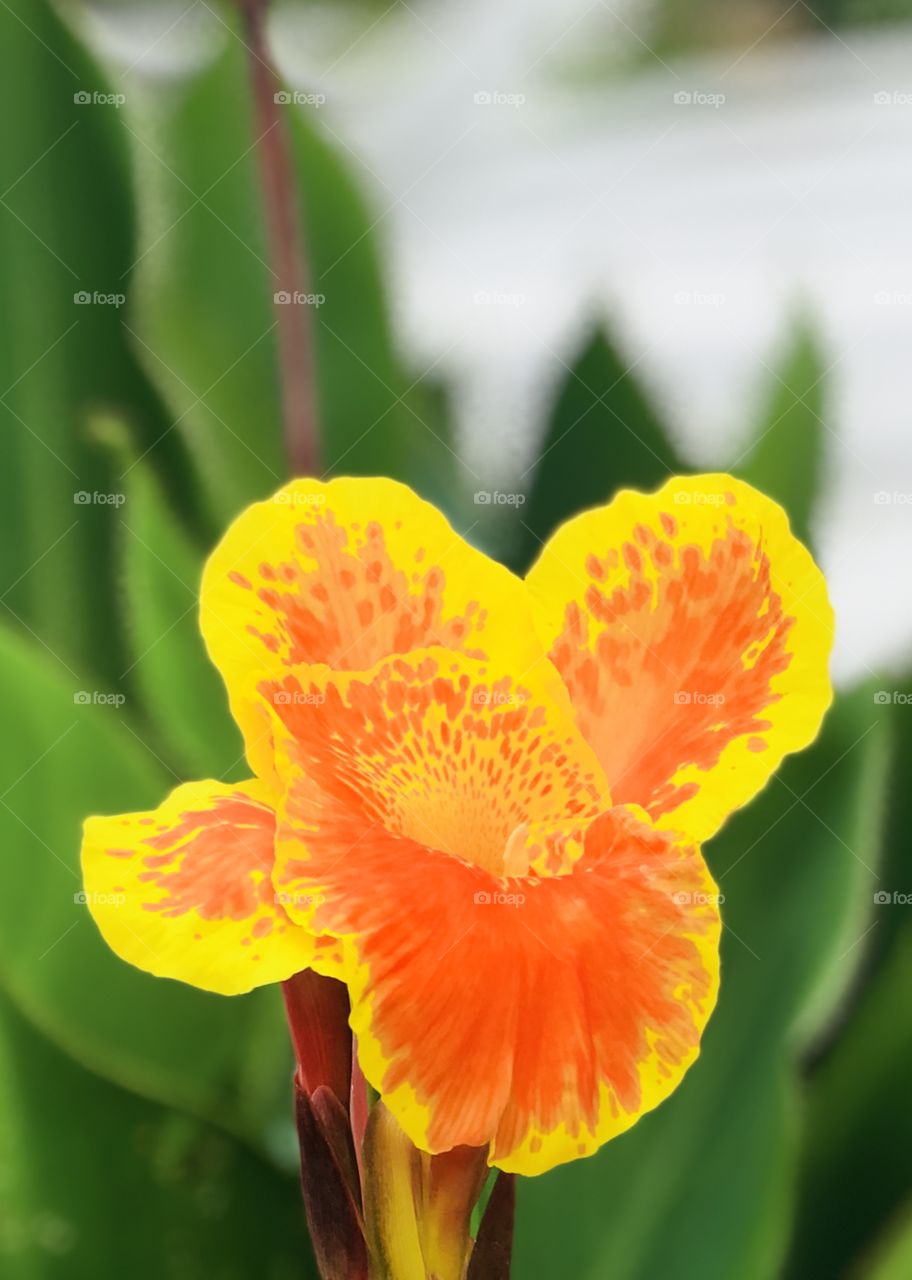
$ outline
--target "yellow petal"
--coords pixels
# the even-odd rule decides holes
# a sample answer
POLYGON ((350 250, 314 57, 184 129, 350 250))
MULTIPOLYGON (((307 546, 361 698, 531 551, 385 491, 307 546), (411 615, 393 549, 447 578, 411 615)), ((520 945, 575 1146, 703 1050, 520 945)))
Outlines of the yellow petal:
POLYGON ((500 653, 518 675, 542 656, 523 582, 462 540, 441 514, 406 487, 388 479, 339 478, 332 481, 296 480, 267 501, 248 508, 232 525, 206 565, 201 596, 201 626, 211 656, 226 681, 233 712, 245 736, 248 758, 257 776, 272 777, 272 748, 269 722, 252 693, 261 678, 279 679, 290 666, 324 663, 337 670, 363 670, 385 657, 436 644, 480 658, 500 653))
POLYGON ((835 626, 824 579, 806 548, 791 533, 786 515, 777 504, 748 485, 724 474, 674 478, 653 495, 624 491, 609 505, 573 518, 555 533, 527 577, 542 640, 562 675, 576 707, 578 724, 599 757, 615 802, 641 804, 660 825, 677 828, 702 841, 762 787, 785 756, 813 741, 832 696, 827 666, 835 626))
POLYGON ((154 975, 174 978, 219 994, 237 994, 268 983, 284 980, 308 965, 317 947, 311 934, 290 920, 272 887, 275 817, 269 790, 256 780, 232 785, 209 781, 178 786, 156 811, 90 818, 85 822, 82 861, 87 905, 108 945, 124 960, 154 975))

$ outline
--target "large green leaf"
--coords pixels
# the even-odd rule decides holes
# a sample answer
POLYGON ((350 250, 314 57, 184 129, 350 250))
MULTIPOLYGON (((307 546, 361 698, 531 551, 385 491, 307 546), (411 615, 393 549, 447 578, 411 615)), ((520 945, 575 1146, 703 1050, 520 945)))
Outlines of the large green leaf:
POLYGON ((198 464, 212 515, 220 526, 247 503, 276 489, 287 475, 277 375, 271 279, 256 183, 257 174, 245 68, 239 44, 228 38, 224 54, 188 84, 157 84, 130 92, 122 123, 135 163, 139 209, 138 266, 130 324, 135 328, 138 355, 164 396, 198 464))
MULTIPOLYGON (((150 374, 161 387, 200 465, 216 522, 221 526, 245 504, 274 490, 288 474, 280 418, 273 297, 276 287, 265 241, 244 48, 231 32, 220 57, 188 85, 157 87, 137 96, 127 124, 136 162, 142 219, 136 319, 139 349, 150 374)), ((346 170, 311 119, 291 103, 282 118, 290 130, 301 219, 307 244, 315 344, 323 468, 329 473, 390 474, 426 491, 455 468, 443 421, 418 406, 392 350, 370 227, 373 221, 346 170)))
POLYGON ((349 173, 316 125, 310 124, 305 113, 295 110, 291 113, 292 135, 314 290, 324 299, 316 313, 317 374, 320 393, 323 461, 327 474, 389 475, 410 484, 457 519, 465 499, 466 479, 454 446, 446 405, 436 385, 407 377, 401 368, 390 336, 380 268, 371 231, 377 215, 368 211, 349 173))
MULTIPOLYGON (((45 2, 10 0, 0 6, 0 115, 7 123, 0 155, 0 428, 0 589, 6 622, 18 626, 65 669, 79 664, 112 677, 122 668, 123 651, 113 617, 113 540, 117 507, 108 499, 121 488, 112 461, 92 446, 84 429, 86 409, 97 402, 129 403, 144 444, 164 431, 156 406, 128 349, 119 302, 133 255, 127 164, 117 106, 96 99, 109 88, 45 2)), ((176 436, 165 438, 158 456, 174 461, 176 436)))
POLYGON ((792 1280, 808 1275, 811 1267, 819 1268, 818 1274, 837 1276, 852 1270, 865 1274, 858 1259, 872 1251, 881 1235, 895 1226, 893 1219, 912 1192, 908 1151, 912 1142, 912 1122, 908 1105, 908 1084, 912 1071, 912 1018, 908 995, 912 981, 912 848, 909 841, 912 806, 908 775, 912 730, 912 684, 884 689, 870 707, 870 715, 893 724, 897 746, 889 796, 887 858, 872 902, 863 945, 874 950, 875 962, 867 965, 865 985, 844 1012, 841 1026, 820 1055, 807 1085, 808 1124, 799 1191, 797 1221, 787 1275, 792 1280))
POLYGON ((142 459, 128 467, 125 479, 126 502, 121 520, 123 581, 131 656, 126 678, 141 691, 145 714, 167 754, 186 778, 241 776, 246 771, 240 735, 229 713, 225 689, 206 653, 199 628, 199 588, 204 560, 203 550, 183 527, 167 502, 154 474, 142 459))
POLYGON ((823 357, 814 333, 806 323, 800 323, 792 335, 782 367, 771 374, 772 386, 768 404, 762 416, 756 440, 747 456, 734 466, 735 473, 780 502, 787 511, 796 534, 805 542, 810 541, 810 522, 821 486, 824 436, 824 376, 826 372, 823 357))
POLYGON ((518 572, 524 572, 536 557, 541 546, 555 528, 578 511, 607 502, 622 486, 651 492, 672 474, 688 470, 679 458, 639 382, 635 370, 626 365, 604 333, 596 331, 566 377, 527 484, 529 501, 519 507, 520 526, 511 562, 518 572))
POLYGON ((868 1280, 907 1280, 912 1273, 912 1205, 906 1205, 899 1223, 895 1226, 886 1240, 882 1242, 876 1255, 871 1258, 867 1272, 868 1280))
POLYGON ((753 806, 735 816, 709 847, 710 864, 726 897, 725 924, 740 939, 739 996, 749 1005, 751 1016, 767 1018, 796 1047, 810 1046, 823 1033, 866 955, 865 938, 872 923, 873 895, 878 887, 885 844, 886 799, 891 757, 891 725, 875 703, 872 688, 866 684, 836 700, 816 744, 786 761, 753 806))
POLYGON ((0 632, 1 698, 16 735, 7 732, 0 748, 0 836, 4 850, 5 888, 0 898, 0 982, 44 1033, 90 1068, 149 1097, 166 1100, 252 1134, 272 1123, 278 1098, 287 1087, 290 1069, 280 998, 271 989, 229 1001, 138 972, 109 953, 82 901, 78 858, 81 824, 87 814, 126 811, 155 806, 177 780, 164 774, 150 750, 136 735, 122 709, 93 702, 105 691, 82 689, 59 678, 36 649, 0 632))
POLYGON ((912 1141, 912 1123, 908 1103, 909 1080, 912 1075, 912 1025, 907 1008, 912 980, 912 930, 907 930, 891 950, 888 960, 874 971, 864 997, 836 1047, 812 1078, 808 1093, 808 1133, 798 1200, 798 1223, 786 1274, 792 1280, 807 1276, 811 1267, 819 1268, 817 1274, 837 1277, 849 1269, 850 1260, 867 1252, 912 1190, 908 1154, 912 1141))
POLYGON ((120 1280, 127 1275, 143 1280, 196 1280, 197 1276, 223 1280, 301 1280, 315 1276, 295 1179, 281 1175, 222 1132, 133 1096, 86 1071, 40 1036, 0 996, 0 1184, 3 1206, 0 1216, 0 1270, 17 1280, 120 1280))
POLYGON ((722 991, 698 1060, 675 1095, 594 1158, 521 1185, 516 1280, 541 1274, 571 1274, 583 1280, 650 1280, 659 1275, 681 1280, 772 1280, 782 1259, 790 1226, 790 1197, 796 1166, 795 1053, 830 1015, 838 986, 850 980, 848 959, 861 960, 879 853, 879 817, 886 771, 885 728, 866 689, 836 705, 816 746, 787 762, 754 804, 735 816, 706 852, 723 895, 722 991))

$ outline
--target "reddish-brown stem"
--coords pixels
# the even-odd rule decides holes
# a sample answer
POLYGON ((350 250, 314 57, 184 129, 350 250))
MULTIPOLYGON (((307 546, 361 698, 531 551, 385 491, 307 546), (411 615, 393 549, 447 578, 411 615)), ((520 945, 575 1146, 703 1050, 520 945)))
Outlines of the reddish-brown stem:
POLYGON ((350 1111, 353 1137, 360 1179, 363 1187, 364 1178, 363 1157, 363 1145, 369 1110, 368 1087, 357 1056, 357 1045, 353 1042, 350 1100, 350 1111))
POLYGON ((502 1172, 498 1174, 484 1213, 467 1271, 467 1280, 510 1280, 516 1200, 515 1175, 502 1172))
POLYGON ((317 974, 311 970, 305 970, 281 984, 297 1066, 297 1077, 303 1088, 311 1095, 320 1086, 329 1088, 347 1111, 348 1107, 352 1067, 352 1036, 348 1025, 349 1005, 347 989, 343 983, 317 974))
POLYGON ((361 1207, 361 1195, 348 1113, 336 1096, 327 1087, 319 1087, 311 1097, 298 1083, 295 1090, 296 1116, 301 1156, 301 1184, 306 1215, 319 1272, 323 1280, 368 1280, 368 1261, 361 1207))
POLYGON ((280 85, 270 61, 265 35, 265 20, 270 0, 237 0, 244 20, 253 101, 255 137, 271 266, 286 450, 292 475, 316 475, 319 461, 319 430, 313 354, 312 308, 303 301, 309 296, 309 276, 298 209, 288 122, 275 98, 280 85))

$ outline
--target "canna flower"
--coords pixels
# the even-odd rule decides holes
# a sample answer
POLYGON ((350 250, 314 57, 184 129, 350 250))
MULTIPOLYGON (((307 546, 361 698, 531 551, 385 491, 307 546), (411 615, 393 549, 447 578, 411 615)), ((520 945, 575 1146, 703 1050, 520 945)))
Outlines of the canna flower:
POLYGON ((624 491, 609 505, 575 517, 554 534, 524 582, 464 542, 435 509, 389 479, 298 480, 240 515, 209 559, 201 590, 201 628, 244 737, 252 777, 243 783, 195 782, 179 787, 153 812, 87 820, 82 863, 93 916, 113 951, 141 969, 227 995, 290 978, 307 967, 346 983, 360 1068, 412 1143, 426 1153, 481 1146, 499 1169, 533 1175, 597 1149, 671 1094, 695 1058, 719 988, 719 896, 699 848, 774 772, 784 756, 813 741, 832 695, 826 667, 834 626, 822 576, 775 503, 731 476, 673 478, 654 495, 624 491))

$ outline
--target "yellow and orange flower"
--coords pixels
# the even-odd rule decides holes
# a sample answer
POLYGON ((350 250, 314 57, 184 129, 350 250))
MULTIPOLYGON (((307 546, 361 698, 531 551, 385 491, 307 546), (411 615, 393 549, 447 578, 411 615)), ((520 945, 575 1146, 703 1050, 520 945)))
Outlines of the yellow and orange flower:
POLYGON ((391 480, 296 481, 239 517, 211 557, 202 586, 201 625, 211 657, 223 675, 254 777, 236 786, 210 781, 180 786, 156 811, 87 821, 82 863, 94 917, 112 949, 135 966, 227 995, 283 980, 308 966, 347 983, 360 1065, 412 1142, 429 1153, 483 1145, 498 1168, 532 1175, 592 1151, 668 1096, 695 1058, 718 988, 719 898, 698 846, 794 752, 813 740, 831 696, 826 665, 834 626, 822 576, 776 504, 730 476, 674 478, 653 496, 624 491, 609 506, 582 514, 557 531, 524 582, 461 540, 437 511, 391 480))

